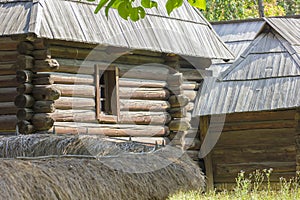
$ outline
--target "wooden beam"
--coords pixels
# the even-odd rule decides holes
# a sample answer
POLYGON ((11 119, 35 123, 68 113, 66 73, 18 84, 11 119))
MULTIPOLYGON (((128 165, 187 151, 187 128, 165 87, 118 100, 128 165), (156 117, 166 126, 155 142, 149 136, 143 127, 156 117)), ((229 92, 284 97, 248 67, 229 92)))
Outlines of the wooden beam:
MULTIPOLYGON (((207 188, 207 192, 215 190, 214 189, 214 179, 213 164, 211 152, 204 157, 205 171, 205 172, 207 179, 207 184, 206 182, 207 188)), ((203 142, 206 135, 206 134, 210 134, 208 133, 209 121, 210 121, 208 116, 203 116, 205 117, 200 117, 200 141, 203 142)))

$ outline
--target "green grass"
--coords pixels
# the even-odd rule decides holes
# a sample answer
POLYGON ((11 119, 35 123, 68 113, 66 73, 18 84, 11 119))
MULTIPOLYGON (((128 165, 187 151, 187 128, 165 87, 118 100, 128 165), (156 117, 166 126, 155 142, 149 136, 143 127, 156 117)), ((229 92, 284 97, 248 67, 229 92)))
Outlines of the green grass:
POLYGON ((246 176, 245 172, 241 171, 238 175, 236 179, 236 184, 233 190, 229 191, 225 190, 221 192, 214 191, 209 193, 191 192, 181 192, 168 198, 170 200, 212 200, 216 199, 221 200, 295 200, 300 199, 300 173, 297 173, 296 177, 289 180, 283 179, 285 178, 280 178, 279 183, 275 185, 271 184, 270 180, 270 176, 272 172, 272 168, 268 170, 257 170, 253 172, 246 176))

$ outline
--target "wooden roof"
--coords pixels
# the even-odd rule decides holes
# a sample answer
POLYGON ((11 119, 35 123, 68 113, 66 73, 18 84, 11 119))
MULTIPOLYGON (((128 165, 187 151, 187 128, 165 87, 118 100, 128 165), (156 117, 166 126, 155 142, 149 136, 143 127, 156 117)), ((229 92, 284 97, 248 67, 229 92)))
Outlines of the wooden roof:
POLYGON ((203 88, 198 93, 193 115, 202 115, 223 114, 239 112, 261 111, 265 110, 286 109, 300 107, 300 94, 299 90, 300 86, 300 55, 297 51, 298 43, 297 37, 300 35, 296 27, 300 27, 300 19, 288 18, 280 19, 282 18, 268 18, 263 30, 232 65, 217 78, 208 78, 204 80, 203 88), (295 29, 281 30, 290 26, 292 23, 295 29), (281 25, 285 21, 288 25, 281 25))
POLYGON ((77 0, 0 0, 0 18, 2 21, 0 28, 0 36, 19 34, 33 33, 42 38, 54 39, 97 44, 146 50, 198 57, 229 59, 234 58, 231 53, 213 30, 211 26, 198 10, 192 7, 186 2, 178 9, 168 16, 164 7, 166 0, 162 0, 158 1, 159 5, 157 10, 155 9, 149 10, 146 18, 137 22, 126 21, 119 17, 116 9, 110 9, 109 17, 108 21, 103 12, 96 15, 93 13, 95 9, 96 4, 77 0))
POLYGON ((260 19, 254 19, 256 20, 250 19, 252 20, 242 20, 244 21, 239 20, 227 22, 222 22, 212 23, 213 28, 225 43, 234 55, 235 59, 230 60, 226 62, 221 59, 215 59, 211 62, 214 63, 207 69, 213 71, 213 76, 217 77, 220 73, 226 70, 241 54, 250 44, 255 38, 262 28, 265 22, 264 20, 260 19))

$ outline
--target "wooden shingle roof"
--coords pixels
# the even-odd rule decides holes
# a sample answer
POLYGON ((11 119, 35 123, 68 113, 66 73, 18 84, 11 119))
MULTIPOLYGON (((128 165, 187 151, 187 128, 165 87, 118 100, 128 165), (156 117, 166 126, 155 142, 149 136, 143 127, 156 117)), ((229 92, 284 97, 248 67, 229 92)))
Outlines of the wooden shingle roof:
POLYGON ((211 62, 214 63, 207 69, 213 71, 213 76, 217 77, 222 72, 226 70, 244 51, 251 43, 255 38, 262 28, 265 22, 264 20, 260 19, 253 20, 238 20, 226 22, 218 22, 212 24, 213 28, 225 43, 234 55, 235 59, 230 60, 226 62, 221 59, 215 59, 211 62))
POLYGON ((126 21, 119 17, 116 9, 110 9, 108 21, 103 12, 94 15, 96 4, 77 0, 0 0, 0 19, 2 19, 0 30, 0 36, 19 34, 33 33, 42 38, 62 40, 105 45, 169 53, 189 56, 209 58, 231 59, 234 57, 199 11, 190 6, 187 2, 181 7, 168 16, 164 8, 165 0, 158 1, 160 5, 158 10, 154 9, 148 11, 146 18, 137 22, 126 21))
POLYGON ((246 112, 294 108, 300 106, 300 55, 294 47, 298 47, 295 37, 291 37, 291 35, 299 35, 297 29, 282 30, 278 30, 278 26, 283 29, 287 28, 281 25, 282 21, 288 21, 288 24, 293 23, 295 27, 300 26, 300 19, 286 18, 282 20, 279 18, 274 19, 269 18, 264 28, 256 38, 233 64, 217 78, 208 78, 204 80, 203 88, 198 93, 193 115, 204 115, 223 114, 239 112, 246 112))

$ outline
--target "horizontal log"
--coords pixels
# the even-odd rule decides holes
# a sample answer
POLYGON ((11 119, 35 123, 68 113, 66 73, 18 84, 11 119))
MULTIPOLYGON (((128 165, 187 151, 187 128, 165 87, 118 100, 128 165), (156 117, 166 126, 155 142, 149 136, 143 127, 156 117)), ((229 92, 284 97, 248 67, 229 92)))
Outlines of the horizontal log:
POLYGON ((16 69, 21 70, 32 69, 34 65, 34 58, 32 56, 24 55, 20 55, 17 57, 16 64, 16 69))
POLYGON ((290 162, 295 161, 296 151, 296 149, 294 145, 285 146, 275 146, 270 145, 266 146, 255 146, 247 148, 240 147, 234 148, 216 148, 214 149, 212 154, 212 158, 215 162, 216 163, 235 163, 258 162, 290 162))
POLYGON ((16 72, 16 76, 17 82, 21 84, 26 83, 31 83, 33 77, 33 73, 31 71, 27 70, 20 70, 16 72))
POLYGON ((182 95, 183 94, 183 90, 181 86, 167 86, 167 89, 170 91, 171 95, 182 95))
POLYGON ((172 131, 186 131, 190 129, 190 123, 188 121, 180 119, 175 119, 171 120, 171 121, 168 126, 171 132, 172 131))
POLYGON ((18 109, 15 105, 13 101, 11 102, 1 102, 0 105, 0 115, 16 114, 16 113, 18 109))
POLYGON ((18 81, 17 83, 16 75, 2 75, 4 76, 0 76, 0 88, 9 87, 15 87, 19 85, 18 81))
POLYGON ((0 51, 10 51, 17 50, 18 41, 15 41, 13 40, 9 37, 1 37, 0 42, 0 51))
MULTIPOLYGON (((282 128, 280 129, 257 129, 251 130, 233 131, 223 132, 220 137, 216 145, 216 149, 218 147, 229 147, 233 146, 237 147, 242 146, 250 146, 275 145, 291 145, 295 143, 295 132, 294 128, 282 128), (273 139, 276 138, 276 140, 273 139)), ((210 134, 214 134, 211 130, 210 134)))
POLYGON ((33 80, 33 84, 37 84, 37 85, 41 84, 45 85, 43 84, 88 84, 93 85, 94 83, 94 76, 92 75, 75 74, 61 73, 51 72, 53 73, 39 73, 35 76, 33 80))
POLYGON ((252 163, 249 162, 245 163, 225 164, 220 164, 216 165, 216 169, 215 174, 216 172, 216 178, 219 174, 221 176, 226 174, 226 176, 231 175, 236 175, 242 170, 246 172, 246 173, 250 173, 258 169, 262 170, 264 169, 268 169, 272 168, 273 170, 272 174, 273 173, 291 172, 295 172, 295 168, 296 166, 295 162, 254 162, 252 163))
POLYGON ((19 43, 17 47, 17 51, 21 54, 29 55, 33 53, 32 52, 34 49, 34 47, 32 43, 27 41, 23 41, 19 42, 19 43))
POLYGON ((169 71, 167 68, 161 67, 157 67, 156 65, 152 65, 134 66, 130 66, 122 65, 124 66, 119 65, 118 66, 120 70, 120 77, 123 78, 145 79, 148 80, 156 80, 165 81, 168 79, 169 75, 169 71))
POLYGON ((100 46, 95 44, 91 44, 79 42, 68 41, 62 40, 58 40, 52 39, 50 40, 45 40, 44 43, 44 47, 46 47, 50 45, 57 46, 65 46, 69 47, 80 48, 84 49, 84 48, 88 49, 92 49, 96 48, 100 50, 104 50, 107 48, 105 47, 100 47, 100 46))
POLYGON ((16 96, 17 96, 17 92, 15 87, 10 87, 12 88, 0 88, 0 102, 13 102, 16 96))
POLYGON ((167 100, 169 97, 169 91, 166 89, 160 88, 162 89, 152 88, 143 88, 139 87, 139 88, 120 87, 119 90, 119 97, 125 99, 134 99, 153 100, 167 100))
POLYGON ((120 109, 124 111, 163 111, 167 110, 170 106, 168 102, 167 101, 151 100, 127 100, 121 99, 120 102, 120 109))
POLYGON ((16 61, 19 54, 17 51, 0 51, 0 61, 16 61))
POLYGON ((31 84, 29 83, 26 83, 19 85, 16 90, 18 90, 16 91, 20 94, 28 94, 32 93, 33 87, 35 87, 31 84))
POLYGON ((50 114, 42 113, 37 113, 35 114, 34 114, 31 120, 32 124, 33 125, 35 130, 42 131, 51 129, 54 123, 54 119, 52 118, 50 114))
POLYGON ((172 108, 167 111, 170 113, 171 117, 176 118, 182 118, 186 117, 187 113, 187 110, 184 108, 172 108))
POLYGON ((24 95, 20 95, 16 96, 15 101, 14 99, 14 104, 19 108, 28 108, 32 106, 33 106, 35 100, 34 99, 31 95, 30 95, 22 94, 24 95))
POLYGON ((42 114, 39 115, 42 117, 45 115, 48 115, 52 117, 55 122, 97 122, 95 111, 83 110, 60 110, 56 109, 56 111, 52 113, 42 114))
POLYGON ((0 132, 9 132, 14 131, 16 130, 17 118, 15 114, 13 115, 0 115, 0 132))
POLYGON ((190 102, 184 107, 188 110, 186 111, 192 111, 194 108, 194 102, 190 102))
POLYGON ((222 132, 231 131, 245 130, 264 129, 270 129, 287 128, 291 128, 295 127, 295 121, 293 120, 275 120, 271 121, 261 121, 253 122, 255 121, 247 122, 248 121, 242 122, 238 122, 220 123, 210 123, 210 130, 219 130, 221 127, 222 131, 222 132))
POLYGON ((226 117, 226 122, 235 122, 254 121, 267 121, 272 120, 270 121, 277 120, 289 120, 289 119, 293 120, 295 116, 295 110, 280 110, 276 111, 271 111, 255 112, 239 113, 227 114, 226 117))
POLYGON ((20 122, 19 120, 17 124, 18 128, 18 132, 21 134, 30 134, 34 132, 34 128, 32 124, 29 122, 25 120, 21 120, 20 122))
POLYGON ((87 85, 76 85, 58 84, 53 84, 54 87, 58 89, 61 93, 61 96, 68 97, 95 97, 95 86, 87 85))
POLYGON ((62 94, 61 90, 55 86, 53 85, 35 85, 32 91, 32 94, 35 100, 45 100, 43 101, 51 100, 55 100, 59 99, 59 98, 62 94))
POLYGON ((136 88, 140 87, 147 88, 162 88, 166 87, 167 84, 166 81, 152 80, 136 79, 124 78, 120 78, 119 81, 119 86, 122 87, 132 87, 136 88))
POLYGON ((189 99, 184 95, 172 95, 174 96, 170 96, 169 100, 168 100, 172 108, 184 107, 185 106, 189 103, 189 99))
POLYGON ((183 75, 183 79, 185 80, 192 81, 199 81, 203 80, 204 77, 208 77, 212 76, 212 71, 208 70, 203 70, 192 68, 191 69, 187 68, 181 68, 180 71, 183 75))
POLYGON ((119 137, 132 136, 136 137, 140 136, 147 137, 145 136, 160 137, 168 134, 168 128, 163 126, 143 125, 133 125, 111 124, 103 124, 83 123, 61 122, 55 122, 55 129, 56 133, 61 134, 92 134, 103 135, 113 137, 119 137))
POLYGON ((20 109, 18 110, 16 115, 19 121, 20 120, 29 120, 33 117, 34 113, 35 112, 31 109, 25 108, 20 109))
POLYGON ((167 80, 168 86, 178 86, 182 85, 183 81, 183 77, 182 73, 176 73, 171 75, 169 76, 168 76, 167 80))
POLYGON ((187 90, 198 90, 199 88, 199 86, 200 84, 196 82, 193 82, 189 81, 191 82, 185 81, 184 81, 182 85, 181 84, 182 89, 187 90))
POLYGON ((32 70, 35 72, 49 72, 58 71, 60 69, 60 65, 58 61, 56 59, 52 59, 48 58, 47 59, 39 60, 35 60, 34 66, 32 70))
POLYGON ((142 124, 147 125, 145 124, 158 125, 163 125, 169 123, 169 122, 171 119, 170 115, 166 112, 121 112, 120 114, 119 123, 128 124, 142 124))
POLYGON ((9 70, 5 69, 1 69, 1 64, 0 67, 0 76, 5 75, 15 75, 16 73, 17 72, 13 69, 9 70))
POLYGON ((185 90, 183 91, 183 95, 184 95, 189 98, 190 101, 194 101, 195 100, 197 95, 197 91, 189 90, 185 90))
POLYGON ((33 106, 33 110, 37 113, 50 113, 54 112, 56 108, 55 109, 55 105, 54 101, 36 101, 33 106))
POLYGON ((159 64, 157 63, 164 64, 165 61, 164 58, 160 57, 146 56, 141 55, 137 55, 131 54, 133 55, 125 55, 121 56, 113 62, 117 63, 132 64, 137 65, 149 63, 152 63, 159 64))
POLYGON ((55 108, 60 109, 82 109, 91 110, 95 109, 96 106, 95 99, 91 98, 87 98, 71 97, 60 97, 59 99, 54 102, 55 106, 55 108))

